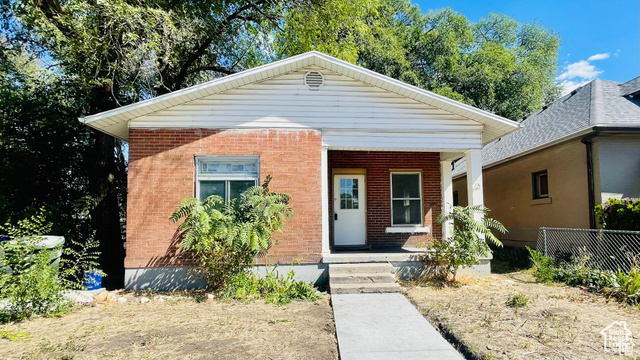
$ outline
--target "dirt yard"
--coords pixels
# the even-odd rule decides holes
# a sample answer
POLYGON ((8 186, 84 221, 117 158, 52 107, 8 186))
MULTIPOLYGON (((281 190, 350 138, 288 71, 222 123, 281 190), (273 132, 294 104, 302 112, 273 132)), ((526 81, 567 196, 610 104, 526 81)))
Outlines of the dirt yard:
POLYGON ((39 318, 21 323, 0 326, 0 359, 338 359, 333 318, 328 295, 316 302, 294 302, 282 308, 259 301, 247 304, 209 300, 197 302, 192 298, 177 300, 173 298, 152 297, 148 303, 132 300, 125 303, 105 304, 83 308, 58 318, 39 318))
POLYGON ((466 275, 460 279, 463 286, 456 288, 417 287, 409 289, 407 296, 435 327, 439 327, 461 346, 468 358, 487 359, 640 359, 640 309, 627 306, 580 289, 559 285, 548 286, 532 282, 531 276, 527 271, 501 275, 479 276, 466 275), (636 346, 631 356, 614 355, 604 351, 601 331, 614 321, 626 321, 628 329, 632 331, 633 342, 636 346), (528 301, 526 306, 518 308, 507 305, 508 299, 518 299, 528 301))

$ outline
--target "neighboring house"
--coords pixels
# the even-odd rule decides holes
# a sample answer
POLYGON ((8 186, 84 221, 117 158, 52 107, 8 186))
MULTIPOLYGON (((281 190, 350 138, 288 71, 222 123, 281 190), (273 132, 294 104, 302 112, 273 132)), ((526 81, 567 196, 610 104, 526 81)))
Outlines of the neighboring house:
POLYGON ((466 156, 475 189, 468 198, 471 203, 482 204, 481 147, 518 128, 517 123, 323 54, 313 51, 144 101, 80 119, 89 126, 129 142, 126 271, 127 288, 165 288, 187 282, 186 263, 177 256, 179 246, 174 238, 177 225, 168 221, 169 216, 182 199, 189 196, 203 198, 214 193, 230 199, 272 174, 271 189, 291 194, 294 219, 288 220, 282 234, 274 234, 274 243, 266 260, 270 264, 297 264, 296 275, 312 281, 321 275, 337 250, 345 248, 413 247, 420 241, 445 235, 436 221, 438 214, 453 202, 451 169, 453 160, 466 156))
MULTIPOLYGON (((598 80, 594 80, 528 116, 521 123, 522 128, 485 146, 483 152, 484 197, 486 206, 491 209, 491 215, 513 230, 503 238, 515 241, 506 243, 523 245, 535 243, 537 231, 527 231, 521 228, 541 227, 594 228, 598 225, 593 212, 594 206, 606 202, 609 198, 640 197, 640 77, 626 83, 598 80)), ((454 195, 462 206, 466 204, 466 191, 465 160, 457 162, 454 171, 454 195)))

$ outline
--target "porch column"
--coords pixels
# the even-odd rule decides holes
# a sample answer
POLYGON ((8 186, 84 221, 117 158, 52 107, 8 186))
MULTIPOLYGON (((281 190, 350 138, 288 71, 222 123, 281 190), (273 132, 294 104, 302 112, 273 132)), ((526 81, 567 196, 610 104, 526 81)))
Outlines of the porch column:
MULTIPOLYGON (((453 197, 452 174, 452 161, 440 161, 441 175, 441 196, 442 206, 441 211, 446 214, 450 212, 453 205, 453 197)), ((442 224, 442 238, 445 239, 449 238, 451 236, 452 228, 452 221, 448 221, 442 224)))
MULTIPOLYGON (((483 192, 482 160, 482 150, 478 149, 479 150, 469 150, 465 152, 467 175, 467 181, 468 203, 469 206, 474 205, 484 205, 483 192)), ((482 218, 481 214, 476 216, 478 220, 482 218)))
POLYGON ((322 199, 321 204, 322 217, 321 215, 322 227, 322 253, 323 257, 330 254, 329 237, 329 196, 328 161, 328 147, 323 146, 321 150, 321 195, 322 199))

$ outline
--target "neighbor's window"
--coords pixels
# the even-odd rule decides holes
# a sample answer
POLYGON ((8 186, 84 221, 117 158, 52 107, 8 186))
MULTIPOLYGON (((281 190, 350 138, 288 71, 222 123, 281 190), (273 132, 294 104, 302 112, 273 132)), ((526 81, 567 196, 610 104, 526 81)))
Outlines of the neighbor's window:
POLYGON ((226 157, 196 157, 196 164, 197 172, 196 181, 196 193, 198 199, 203 200, 212 195, 219 195, 226 201, 235 198, 239 198, 240 194, 250 187, 256 186, 258 182, 259 166, 259 162, 257 157, 224 156, 226 157))
POLYGON ((392 225, 422 225, 422 202, 421 179, 421 173, 395 172, 391 174, 392 225))
POLYGON ((542 171, 538 172, 532 174, 533 196, 534 199, 549 198, 548 187, 548 177, 547 170, 542 171))

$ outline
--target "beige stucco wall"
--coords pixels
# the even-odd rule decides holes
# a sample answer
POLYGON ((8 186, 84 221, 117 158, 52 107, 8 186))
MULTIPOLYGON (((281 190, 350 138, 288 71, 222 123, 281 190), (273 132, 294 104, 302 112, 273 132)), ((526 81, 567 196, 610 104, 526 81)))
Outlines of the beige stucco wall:
MULTIPOLYGON (((491 209, 490 216, 498 220, 508 227, 556 227, 589 228, 589 215, 586 152, 586 147, 577 139, 487 169, 483 171, 485 205, 491 209), (547 169, 548 173, 550 201, 532 200, 532 173, 547 169)), ((536 240, 537 231, 513 229, 512 233, 503 237, 505 244, 512 245, 530 245, 536 240)), ((465 206, 467 202, 466 178, 454 179, 453 189, 458 192, 459 204, 465 206)))

